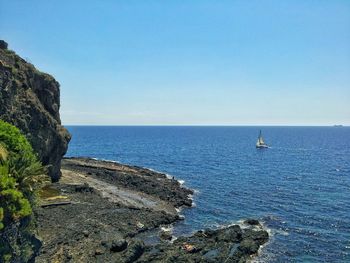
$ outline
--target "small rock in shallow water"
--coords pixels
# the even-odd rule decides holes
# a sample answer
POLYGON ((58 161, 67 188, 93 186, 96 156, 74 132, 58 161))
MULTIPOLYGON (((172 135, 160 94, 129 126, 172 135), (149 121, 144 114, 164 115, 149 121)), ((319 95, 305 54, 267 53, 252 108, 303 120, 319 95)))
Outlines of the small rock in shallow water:
POLYGON ((244 221, 245 224, 252 225, 260 225, 260 222, 258 220, 254 219, 248 219, 244 221))
POLYGON ((82 232, 85 237, 88 237, 89 235, 89 231, 85 230, 82 232))

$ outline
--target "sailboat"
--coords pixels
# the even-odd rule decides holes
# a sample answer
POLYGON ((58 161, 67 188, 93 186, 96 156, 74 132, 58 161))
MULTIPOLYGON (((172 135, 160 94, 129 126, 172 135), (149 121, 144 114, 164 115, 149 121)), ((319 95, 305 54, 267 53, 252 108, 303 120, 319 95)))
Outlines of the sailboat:
POLYGON ((265 144, 265 143, 262 136, 261 130, 260 130, 258 139, 256 144, 256 148, 260 148, 258 149, 264 148, 268 148, 267 144, 265 144))

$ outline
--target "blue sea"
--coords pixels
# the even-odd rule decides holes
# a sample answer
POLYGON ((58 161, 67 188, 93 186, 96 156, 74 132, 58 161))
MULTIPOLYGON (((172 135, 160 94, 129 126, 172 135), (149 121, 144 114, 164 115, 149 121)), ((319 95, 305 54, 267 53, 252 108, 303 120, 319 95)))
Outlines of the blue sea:
POLYGON ((174 234, 189 234, 196 230, 208 227, 218 227, 238 222, 246 218, 259 218, 269 230, 271 235, 270 242, 263 248, 258 261, 263 262, 350 262, 350 127, 204 127, 172 126, 159 127, 155 126, 144 127, 126 126, 67 126, 73 137, 66 156, 87 156, 151 168, 169 174, 180 180, 184 180, 186 186, 196 190, 194 197, 195 207, 182 210, 185 220, 175 225, 174 234), (260 128, 265 140, 272 148, 256 150, 255 145, 260 128))

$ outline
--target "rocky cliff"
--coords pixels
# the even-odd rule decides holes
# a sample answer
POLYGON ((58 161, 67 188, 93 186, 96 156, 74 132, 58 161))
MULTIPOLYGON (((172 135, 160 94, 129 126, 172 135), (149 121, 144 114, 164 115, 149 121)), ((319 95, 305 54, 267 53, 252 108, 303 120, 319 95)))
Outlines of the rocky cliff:
POLYGON ((31 64, 27 62, 12 51, 7 49, 7 43, 0 39, 0 119, 4 120, 18 127, 27 137, 38 154, 43 164, 49 166, 49 174, 53 181, 57 181, 60 177, 60 172, 61 158, 66 152, 70 138, 70 134, 61 124, 59 113, 60 103, 60 94, 59 83, 51 76, 45 73, 40 72, 31 64))

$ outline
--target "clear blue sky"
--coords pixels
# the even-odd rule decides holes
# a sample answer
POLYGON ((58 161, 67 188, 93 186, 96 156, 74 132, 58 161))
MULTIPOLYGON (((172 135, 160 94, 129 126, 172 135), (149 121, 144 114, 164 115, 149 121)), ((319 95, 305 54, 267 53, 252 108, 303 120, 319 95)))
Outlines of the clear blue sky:
POLYGON ((40 69, 53 75, 61 83, 61 116, 64 124, 99 124, 134 125, 155 124, 260 125, 309 125, 350 124, 350 1, 295 0, 291 1, 178 0, 70 1, 33 1, 0 0, 0 38, 5 39, 13 50, 28 59, 40 69))

